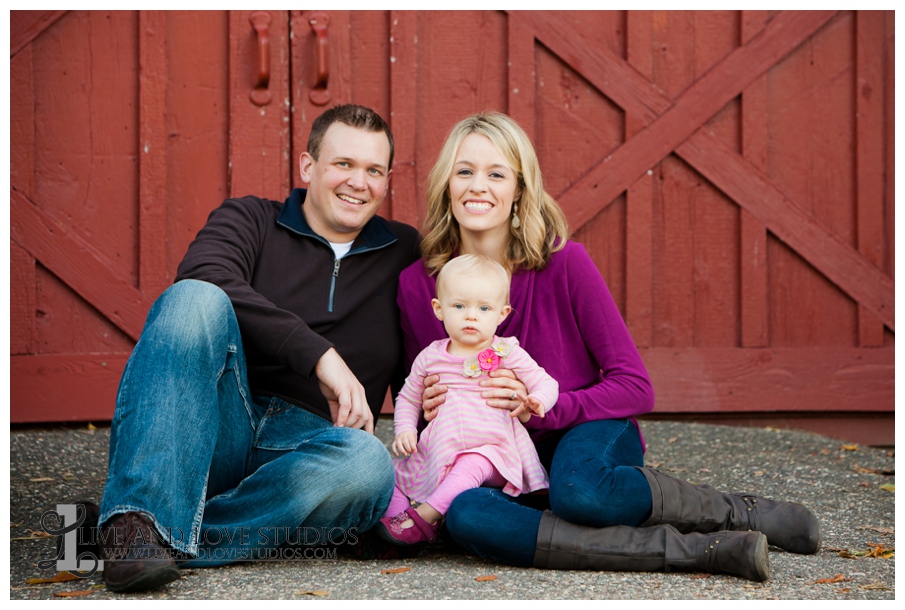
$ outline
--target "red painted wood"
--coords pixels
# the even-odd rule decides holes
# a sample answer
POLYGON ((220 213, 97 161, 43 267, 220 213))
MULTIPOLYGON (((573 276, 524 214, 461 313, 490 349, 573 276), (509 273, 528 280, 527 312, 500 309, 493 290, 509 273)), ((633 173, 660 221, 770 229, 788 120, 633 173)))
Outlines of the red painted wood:
MULTIPOLYGON (((768 345, 768 302, 767 251, 767 227, 744 208, 740 216, 740 312, 741 316, 740 345, 744 347, 763 347, 768 345)), ((767 141, 768 135, 766 126, 767 100, 767 76, 762 74, 743 91, 741 100, 742 154, 751 165, 764 173, 767 169, 767 141)), ((767 11, 742 11, 741 26, 741 43, 746 44, 766 26, 768 19, 767 11)))
POLYGON ((536 139, 536 103, 537 97, 535 59, 535 36, 525 12, 509 12, 507 16, 508 76, 508 101, 507 112, 522 128, 530 138, 536 139))
POLYGON ((14 57, 31 42, 39 36, 68 11, 63 10, 53 11, 32 11, 10 10, 10 38, 11 52, 10 57, 14 57))
POLYGON ((836 285, 880 318, 893 331, 895 327, 894 282, 861 255, 840 239, 817 219, 800 208, 734 152, 705 130, 701 130, 676 150, 682 157, 687 159, 712 182, 766 225, 774 234, 792 247, 836 285))
MULTIPOLYGON (((774 19, 760 36, 726 57, 692 85, 664 112, 649 127, 608 155, 587 174, 558 196, 558 200, 569 213, 572 226, 579 228, 622 192, 650 167, 664 157, 743 90, 746 86, 820 29, 833 16, 832 12, 811 11, 803 13, 784 13, 774 19)), ((605 78, 601 83, 605 86, 609 83, 605 78)))
POLYGON ((652 380, 657 397, 656 413, 817 412, 870 412, 878 410, 878 406, 892 404, 895 393, 894 370, 894 354, 892 348, 774 348, 741 350, 733 348, 661 348, 640 349, 641 354, 652 380))
POLYGON ((885 187, 885 222, 887 254, 885 262, 885 270, 890 277, 895 277, 895 142, 895 34, 895 16, 894 11, 884 11, 884 23, 885 27, 884 38, 885 42, 883 55, 885 84, 884 91, 885 102, 884 106, 885 122, 885 187))
POLYGON ((50 270, 134 340, 138 338, 151 302, 112 268, 95 249, 25 198, 21 193, 11 188, 10 197, 11 237, 50 270))
POLYGON ((288 84, 289 40, 288 11, 269 11, 272 19, 269 25, 270 57, 270 74, 269 87, 271 102, 264 106, 256 106, 249 97, 257 82, 259 59, 258 37, 248 17, 254 11, 231 11, 229 16, 230 52, 229 72, 230 76, 230 127, 229 140, 230 196, 242 197, 251 194, 281 201, 290 190, 290 170, 289 89, 288 84))
POLYGON ((423 222, 423 213, 419 218, 419 208, 417 194, 417 178, 415 169, 417 125, 416 81, 411 76, 416 72, 417 50, 417 17, 412 11, 390 11, 390 115, 388 119, 394 135, 395 156, 390 184, 392 199, 392 218, 418 226, 423 222))
POLYGON ((112 353, 100 355, 78 354, 59 354, 35 356, 11 356, 10 361, 10 420, 14 423, 36 422, 109 421, 113 415, 118 384, 128 358, 129 353, 112 353))
POLYGON ((170 283, 167 271, 167 146, 166 122, 167 56, 167 17, 163 11, 141 11, 139 23, 139 84, 141 121, 140 125, 139 174, 139 285, 142 292, 153 301, 170 283))
POLYGON ((15 243, 11 242, 10 247, 10 292, 9 296, 10 314, 9 322, 10 336, 10 354, 29 354, 35 352, 37 345, 35 318, 36 314, 36 299, 35 260, 26 251, 15 243))
POLYGON ((10 82, 14 84, 10 91, 10 117, 16 117, 9 123, 10 135, 10 184, 29 198, 34 198, 35 164, 34 160, 35 148, 35 107, 33 73, 33 54, 31 48, 26 48, 10 60, 10 82))
MULTIPOLYGON (((859 252, 879 269, 883 269, 884 233, 883 207, 884 203, 884 156, 883 75, 882 64, 875 59, 883 55, 883 13, 875 11, 857 11, 856 16, 856 125, 857 219, 857 242, 859 252)), ((859 342, 860 346, 882 346, 884 342, 883 323, 863 305, 859 305, 858 320, 859 342)))

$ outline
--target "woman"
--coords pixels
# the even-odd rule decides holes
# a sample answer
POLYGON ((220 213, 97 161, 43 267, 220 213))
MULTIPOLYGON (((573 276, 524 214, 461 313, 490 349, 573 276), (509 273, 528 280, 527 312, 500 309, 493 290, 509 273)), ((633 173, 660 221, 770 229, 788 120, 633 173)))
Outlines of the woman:
MULTIPOLYGON (((550 478, 549 509, 542 511, 536 496, 510 497, 493 488, 472 489, 459 495, 449 509, 446 522, 451 536, 468 551, 514 565, 559 569, 701 571, 732 574, 760 581, 769 578, 768 542, 792 552, 815 553, 820 547, 820 528, 816 517, 804 506, 745 495, 725 495, 707 486, 696 486, 643 467, 644 442, 634 417, 653 410, 653 392, 647 372, 605 283, 583 247, 568 240, 567 224, 560 208, 544 189, 536 155, 524 131, 511 119, 503 114, 489 113, 471 116, 454 126, 429 177, 427 214, 424 228, 423 259, 401 273, 398 297, 408 363, 431 342, 444 337, 444 329, 428 305, 435 296, 435 275, 452 256, 481 253, 511 270, 511 314, 499 327, 498 334, 515 338, 560 385, 560 398, 546 418, 533 418, 527 425, 550 478)), ((512 373, 499 370, 484 382, 488 406, 517 409, 524 387, 512 373)), ((425 417, 430 420, 442 406, 445 388, 428 376, 424 396, 425 417)))

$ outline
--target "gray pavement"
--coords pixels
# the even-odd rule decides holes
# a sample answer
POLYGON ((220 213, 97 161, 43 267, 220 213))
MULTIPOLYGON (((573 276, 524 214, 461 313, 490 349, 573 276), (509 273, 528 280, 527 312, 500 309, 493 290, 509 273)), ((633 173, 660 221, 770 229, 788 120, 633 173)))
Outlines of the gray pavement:
MULTIPOLYGON (((245 563, 218 568, 185 570, 181 579, 159 590, 129 597, 149 599, 606 599, 895 600, 895 559, 864 556, 864 552, 895 546, 894 470, 894 452, 862 446, 847 446, 843 441, 801 431, 651 421, 641 424, 649 445, 645 463, 697 483, 710 484, 724 491, 744 491, 805 503, 820 517, 825 545, 817 555, 803 556, 770 549, 772 578, 763 584, 728 576, 674 573, 561 572, 514 568, 465 554, 451 542, 442 542, 405 559, 365 560, 348 557, 322 561, 245 563), (397 573, 383 574, 383 570, 409 568, 397 573), (491 580, 475 580, 483 576, 496 576, 491 580), (837 578, 834 583, 817 582, 837 578)), ((93 591, 85 599, 116 599, 122 597, 104 589, 102 576, 58 584, 27 584, 26 579, 53 576, 55 570, 39 570, 37 562, 54 557, 54 539, 36 537, 42 514, 60 504, 82 499, 100 501, 107 467, 109 428, 81 428, 13 429, 10 434, 10 599, 49 599, 64 591, 93 591)), ((386 443, 392 435, 392 422, 383 418, 376 430, 386 443)))

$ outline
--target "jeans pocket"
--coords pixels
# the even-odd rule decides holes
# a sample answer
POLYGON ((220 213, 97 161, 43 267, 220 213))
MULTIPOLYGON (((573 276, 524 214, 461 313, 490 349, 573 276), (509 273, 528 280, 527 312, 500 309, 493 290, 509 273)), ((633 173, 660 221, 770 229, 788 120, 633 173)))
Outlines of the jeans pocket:
POLYGON ((267 411, 259 423, 254 442, 254 449, 282 451, 290 451, 295 449, 319 430, 333 425, 322 418, 277 397, 271 397, 267 411))

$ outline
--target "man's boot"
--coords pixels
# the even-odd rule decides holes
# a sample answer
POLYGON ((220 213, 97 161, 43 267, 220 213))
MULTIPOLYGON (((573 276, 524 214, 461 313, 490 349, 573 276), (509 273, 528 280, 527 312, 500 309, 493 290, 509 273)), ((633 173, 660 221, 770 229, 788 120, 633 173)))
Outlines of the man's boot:
POLYGON ((115 592, 134 592, 147 590, 162 586, 179 578, 180 571, 171 555, 171 550, 162 540, 151 523, 143 514, 136 512, 127 512, 102 529, 98 536, 104 561, 104 577, 108 589, 115 592))
POLYGON ((682 533, 728 530, 759 531, 765 534, 769 543, 790 552, 806 554, 813 554, 819 550, 822 538, 818 518, 802 504, 769 500, 748 494, 725 494, 708 485, 694 485, 686 481, 671 477, 653 469, 638 467, 649 483, 652 495, 652 515, 642 526, 662 524, 672 524, 682 533))
POLYGON ((533 567, 548 569, 665 572, 701 572, 733 575, 760 582, 767 580, 770 575, 767 538, 759 532, 717 532, 709 534, 692 533, 683 534, 670 524, 648 527, 615 526, 596 528, 572 524, 545 510, 540 523, 533 567))

